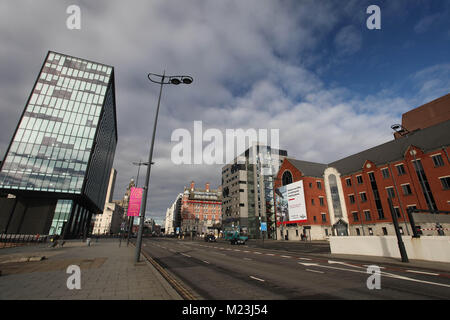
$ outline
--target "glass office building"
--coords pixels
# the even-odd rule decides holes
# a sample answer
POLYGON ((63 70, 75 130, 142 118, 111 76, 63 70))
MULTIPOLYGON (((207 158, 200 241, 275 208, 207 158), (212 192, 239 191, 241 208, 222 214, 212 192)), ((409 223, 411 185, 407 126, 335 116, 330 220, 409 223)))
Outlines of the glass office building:
POLYGON ((1 199, 10 210, 0 213, 0 232, 15 233, 32 233, 78 235, 89 231, 91 215, 103 209, 109 175, 111 170, 117 141, 117 131, 114 82, 114 69, 110 66, 54 52, 49 52, 42 67, 2 164, 0 174, 0 189, 4 195, 11 194, 15 196, 1 199))

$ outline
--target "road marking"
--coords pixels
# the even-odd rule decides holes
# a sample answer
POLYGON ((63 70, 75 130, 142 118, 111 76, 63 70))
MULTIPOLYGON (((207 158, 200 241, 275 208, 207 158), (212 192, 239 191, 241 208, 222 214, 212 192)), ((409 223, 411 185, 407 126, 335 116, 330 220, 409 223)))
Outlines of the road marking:
POLYGON ((236 249, 233 250, 236 251, 240 251, 242 250, 236 249))
POLYGON ((406 270, 406 272, 415 273, 429 275, 437 276, 440 274, 434 273, 426 272, 414 270, 406 270))
POLYGON ((250 278, 263 282, 266 280, 261 279, 256 277, 250 276, 250 278))
POLYGON ((211 264, 209 262, 204 260, 203 262, 207 264, 211 264))
POLYGON ((188 257, 192 257, 191 256, 183 253, 179 253, 182 254, 184 256, 188 257))
POLYGON ((306 271, 315 272, 315 273, 319 273, 323 274, 324 272, 316 270, 306 269, 306 271))
MULTIPOLYGON (((363 265, 363 267, 368 267, 372 265, 370 265, 363 265)), ((381 269, 385 269, 385 267, 377 266, 381 269)))
POLYGON ((287 258, 291 258, 291 256, 289 256, 281 255, 281 257, 287 258))
POLYGON ((247 260, 252 261, 252 259, 248 258, 244 258, 244 260, 247 260))
POLYGON ((265 254, 269 256, 274 256, 274 254, 268 253, 265 254))
MULTIPOLYGON (((450 287, 450 285, 439 283, 427 281, 420 280, 416 279, 385 272, 381 272, 381 275, 384 276, 397 279, 410 281, 415 282, 446 287, 450 287)), ((316 263, 305 263, 297 262, 300 264, 306 266, 313 266, 326 268, 345 271, 368 274, 367 273, 366 271, 350 269, 335 267, 324 265, 320 265, 316 263)))
POLYGON ((245 253, 249 253, 249 251, 245 250, 246 251, 242 251, 245 253))
POLYGON ((301 260, 311 261, 313 259, 305 258, 297 258, 301 260))
POLYGON ((339 261, 328 260, 328 263, 331 264, 338 264, 347 266, 352 267, 364 269, 364 267, 354 265, 339 261))
POLYGON ((263 254, 259 252, 258 252, 254 252, 254 254, 263 254))

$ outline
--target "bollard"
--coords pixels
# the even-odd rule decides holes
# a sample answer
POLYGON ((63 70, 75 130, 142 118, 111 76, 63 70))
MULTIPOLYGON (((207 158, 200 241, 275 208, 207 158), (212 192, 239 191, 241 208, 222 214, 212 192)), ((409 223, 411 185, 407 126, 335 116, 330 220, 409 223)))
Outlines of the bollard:
POLYGON ((87 246, 90 246, 91 240, 91 238, 87 238, 86 243, 87 241, 87 246))

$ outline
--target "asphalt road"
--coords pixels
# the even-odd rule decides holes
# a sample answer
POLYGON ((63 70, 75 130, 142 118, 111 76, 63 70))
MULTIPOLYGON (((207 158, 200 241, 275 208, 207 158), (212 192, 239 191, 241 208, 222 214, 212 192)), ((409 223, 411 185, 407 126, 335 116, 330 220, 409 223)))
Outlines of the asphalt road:
POLYGON ((215 300, 263 299, 267 300, 292 299, 450 299, 450 275, 424 270, 379 265, 381 273, 380 280, 380 289, 368 289, 367 281, 371 274, 367 273, 367 267, 370 263, 344 261, 340 259, 326 259, 314 253, 330 251, 325 245, 319 244, 301 247, 280 248, 278 244, 264 244, 264 249, 260 243, 247 245, 232 245, 226 242, 208 243, 201 241, 190 241, 166 238, 148 238, 143 241, 143 250, 163 267, 175 275, 191 290, 204 299, 215 300))

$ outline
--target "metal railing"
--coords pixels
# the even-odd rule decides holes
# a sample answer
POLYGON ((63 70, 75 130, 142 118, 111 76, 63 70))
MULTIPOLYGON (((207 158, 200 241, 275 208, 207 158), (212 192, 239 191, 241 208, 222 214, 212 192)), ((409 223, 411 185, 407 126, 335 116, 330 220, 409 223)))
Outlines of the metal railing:
POLYGON ((7 234, 3 233, 1 234, 0 235, 0 248, 7 247, 9 247, 13 245, 20 245, 35 244, 46 243, 50 236, 46 235, 42 235, 20 234, 7 234))

